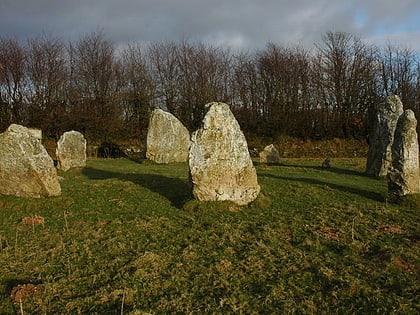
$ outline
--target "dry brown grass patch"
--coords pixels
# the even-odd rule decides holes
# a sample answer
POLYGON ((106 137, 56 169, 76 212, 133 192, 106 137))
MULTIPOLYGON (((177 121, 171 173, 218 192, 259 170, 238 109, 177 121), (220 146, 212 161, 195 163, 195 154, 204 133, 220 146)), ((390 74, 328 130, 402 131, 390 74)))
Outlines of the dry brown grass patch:
POLYGON ((312 232, 315 234, 329 240, 339 241, 341 232, 339 229, 328 227, 323 227, 319 229, 312 232))
POLYGON ((418 266, 414 266, 399 256, 392 256, 392 261, 394 265, 401 269, 409 272, 418 273, 419 271, 419 270, 418 266))
POLYGON ((45 224, 45 220, 42 216, 36 215, 32 215, 34 216, 25 217, 21 220, 21 224, 26 225, 39 225, 44 226, 45 224))
POLYGON ((229 205, 228 207, 228 211, 233 212, 238 212, 242 209, 237 205, 229 205))
POLYGON ((18 285, 11 290, 11 294, 10 297, 13 303, 20 303, 29 297, 30 297, 40 292, 40 288, 32 284, 20 284, 22 285, 18 285))
POLYGON ((403 232, 402 228, 398 225, 384 224, 385 225, 380 225, 379 224, 378 229, 386 233, 387 234, 402 234, 403 232))

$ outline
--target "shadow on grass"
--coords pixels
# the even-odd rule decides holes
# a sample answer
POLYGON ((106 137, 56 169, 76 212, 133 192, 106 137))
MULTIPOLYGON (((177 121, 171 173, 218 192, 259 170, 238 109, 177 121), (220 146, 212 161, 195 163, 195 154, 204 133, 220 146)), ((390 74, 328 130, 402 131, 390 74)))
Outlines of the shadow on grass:
POLYGON ((155 174, 135 174, 119 173, 91 168, 84 168, 82 173, 92 180, 97 180, 113 178, 125 181, 130 181, 137 185, 141 186, 159 194, 169 200, 174 207, 181 209, 185 203, 192 198, 191 188, 188 181, 177 178, 173 178, 155 174))
POLYGON ((330 172, 343 175, 350 175, 355 176, 368 177, 364 172, 353 170, 345 169, 334 167, 311 166, 306 166, 289 164, 280 164, 283 166, 295 168, 304 168, 318 170, 330 172))
POLYGON ((301 177, 300 178, 286 177, 268 174, 259 174, 259 176, 272 178, 284 180, 289 181, 301 182, 319 186, 326 186, 332 189, 338 190, 347 193, 355 194, 365 198, 380 202, 384 202, 384 197, 379 193, 365 190, 354 187, 336 184, 324 181, 311 178, 307 178, 301 177))

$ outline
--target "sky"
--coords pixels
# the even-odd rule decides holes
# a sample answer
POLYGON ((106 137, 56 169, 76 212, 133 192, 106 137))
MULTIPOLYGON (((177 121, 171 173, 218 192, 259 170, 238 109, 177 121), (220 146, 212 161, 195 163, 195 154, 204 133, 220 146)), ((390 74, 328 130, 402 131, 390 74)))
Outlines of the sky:
POLYGON ((420 0, 0 0, 0 38, 15 38, 21 42, 46 34, 64 41, 76 41, 86 35, 100 31, 118 47, 134 42, 139 43, 186 40, 203 42, 208 44, 242 50, 264 49, 268 42, 289 46, 298 45, 309 48, 322 41, 322 35, 329 31, 336 32, 347 32, 360 38, 367 43, 383 46, 390 43, 420 52, 420 0))

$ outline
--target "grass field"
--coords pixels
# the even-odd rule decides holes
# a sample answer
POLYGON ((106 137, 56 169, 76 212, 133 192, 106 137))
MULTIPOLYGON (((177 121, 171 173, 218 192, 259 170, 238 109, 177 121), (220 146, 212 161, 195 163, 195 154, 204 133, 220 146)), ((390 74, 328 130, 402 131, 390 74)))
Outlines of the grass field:
POLYGON ((248 206, 240 207, 227 202, 197 202, 191 198, 187 164, 157 165, 145 160, 89 160, 86 169, 59 173, 62 178, 62 196, 45 199, 24 199, 0 195, 0 314, 315 314, 416 314, 420 313, 419 300, 419 210, 387 203, 386 181, 369 178, 363 175, 365 160, 361 158, 332 160, 332 169, 322 169, 320 159, 287 159, 279 166, 256 165, 262 191, 258 199, 248 206))

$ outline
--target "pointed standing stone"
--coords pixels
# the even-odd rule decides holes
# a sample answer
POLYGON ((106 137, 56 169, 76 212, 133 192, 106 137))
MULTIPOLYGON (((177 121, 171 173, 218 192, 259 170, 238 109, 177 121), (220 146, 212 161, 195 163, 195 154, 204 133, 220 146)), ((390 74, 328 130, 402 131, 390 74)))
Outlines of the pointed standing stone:
POLYGON ((400 117, 395 132, 394 142, 392 146, 392 159, 393 157, 392 167, 389 172, 388 177, 388 189, 390 194, 401 197, 410 194, 420 193, 419 152, 418 138, 416 130, 417 122, 413 111, 408 109, 400 117))
POLYGON ((206 114, 202 122, 202 127, 192 134, 191 145, 189 155, 189 164, 194 196, 201 201, 216 201, 229 200, 241 205, 245 205, 252 201, 258 196, 260 189, 257 180, 257 174, 250 157, 246 140, 237 121, 230 110, 228 105, 223 103, 211 103, 206 105, 206 114))
POLYGON ((87 142, 82 133, 73 130, 64 133, 60 138, 57 144, 56 154, 58 162, 58 168, 64 171, 71 169, 69 168, 86 167, 86 146, 87 142))
POLYGON ((394 134, 398 119, 403 112, 403 104, 398 96, 394 95, 387 98, 387 101, 379 106, 377 112, 376 119, 373 125, 373 129, 369 136, 369 147, 366 166, 366 174, 374 177, 386 176, 389 168, 392 162, 391 147, 393 142, 394 134))
POLYGON ((61 188, 59 183, 56 169, 53 161, 40 141, 32 135, 28 128, 18 125, 12 124, 4 133, 0 134, 0 194, 22 197, 43 197, 56 196, 61 194, 61 188))
POLYGON ((272 143, 264 148, 264 150, 259 153, 260 163, 275 164, 279 164, 280 162, 280 156, 278 151, 272 143))
POLYGON ((173 115, 160 109, 155 109, 150 116, 147 138, 146 158, 157 163, 167 163, 186 162, 188 158, 188 152, 190 144, 190 136, 189 132, 181 122, 173 115))

